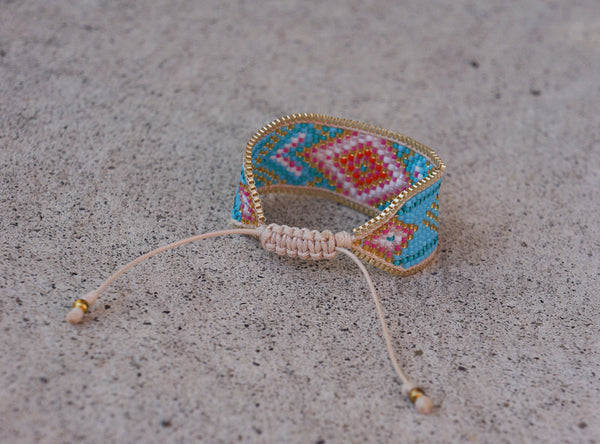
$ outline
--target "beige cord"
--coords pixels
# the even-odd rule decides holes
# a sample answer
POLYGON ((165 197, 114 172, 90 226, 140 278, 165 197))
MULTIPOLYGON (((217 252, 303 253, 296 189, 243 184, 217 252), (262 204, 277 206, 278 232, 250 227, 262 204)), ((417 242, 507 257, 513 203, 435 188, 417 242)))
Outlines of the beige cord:
POLYGON ((384 336, 389 357, 396 372, 402 383, 402 389, 403 393, 412 399, 418 393, 415 391, 420 391, 420 393, 413 402, 420 413, 431 413, 433 406, 431 399, 422 392, 423 391, 411 383, 401 368, 394 351, 392 341, 379 298, 373 283, 371 277, 363 263, 350 251, 344 248, 338 247, 337 251, 344 253, 356 263, 362 272, 366 279, 374 301, 381 325, 382 331, 384 336))
POLYGON ((81 322, 84 314, 92 305, 94 305, 100 294, 104 290, 121 275, 136 265, 160 253, 177 247, 185 244, 204 239, 232 234, 244 234, 256 236, 260 236, 260 231, 256 229, 230 229, 211 232, 193 236, 158 248, 147 253, 141 256, 127 264, 120 269, 110 277, 101 285, 97 289, 86 294, 83 298, 76 301, 73 308, 68 314, 66 318, 67 321, 74 324, 81 322))
POLYGON ((331 259, 340 251, 356 263, 367 280, 379 317, 389 357, 396 372, 402 383, 402 391, 413 402, 420 413, 430 413, 433 408, 432 400, 424 394, 423 390, 411 383, 400 367, 394 351, 392 341, 379 298, 369 273, 361 261, 347 248, 351 248, 354 239, 348 232, 333 233, 329 231, 321 232, 275 224, 271 224, 267 226, 262 225, 254 229, 242 228, 216 231, 189 237, 153 250, 141 256, 124 266, 105 281, 95 290, 90 292, 75 302, 72 309, 66 317, 67 321, 73 324, 81 323, 85 312, 97 301, 100 294, 104 290, 121 275, 139 263, 160 253, 188 243, 208 238, 234 234, 244 234, 259 237, 261 243, 264 248, 277 254, 305 259, 331 259))

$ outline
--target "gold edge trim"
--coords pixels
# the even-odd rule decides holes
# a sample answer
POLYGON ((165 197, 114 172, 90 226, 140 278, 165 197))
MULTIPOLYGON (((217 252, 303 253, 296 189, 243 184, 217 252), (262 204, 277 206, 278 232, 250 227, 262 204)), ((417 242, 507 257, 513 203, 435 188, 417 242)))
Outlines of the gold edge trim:
POLYGON ((231 221, 232 225, 238 228, 255 228, 259 226, 259 224, 249 224, 242 222, 238 221, 235 219, 231 218, 231 221))
POLYGON ((386 272, 399 276, 405 276, 413 274, 425 268, 434 258, 439 246, 438 244, 433 251, 423 261, 418 264, 406 269, 402 269, 395 266, 389 265, 376 256, 370 254, 359 248, 355 245, 350 249, 355 253, 357 257, 371 265, 376 267, 386 272))
MULTIPOLYGON (((283 116, 272 121, 257 131, 247 142, 244 158, 244 171, 259 225, 265 223, 265 218, 261 203, 259 194, 254 181, 252 165, 252 150, 256 143, 269 133, 289 124, 300 123, 314 123, 334 126, 345 129, 365 132, 380 136, 386 139, 398 142, 410 147, 433 162, 435 167, 428 176, 400 193, 387 208, 364 224, 353 230, 354 236, 363 236, 387 221, 405 202, 416 194, 432 185, 434 177, 439 179, 445 169, 445 164, 437 154, 430 148, 414 139, 400 133, 369 124, 353 120, 312 113, 300 113, 283 116)), ((340 203, 354 207, 346 200, 340 203)))

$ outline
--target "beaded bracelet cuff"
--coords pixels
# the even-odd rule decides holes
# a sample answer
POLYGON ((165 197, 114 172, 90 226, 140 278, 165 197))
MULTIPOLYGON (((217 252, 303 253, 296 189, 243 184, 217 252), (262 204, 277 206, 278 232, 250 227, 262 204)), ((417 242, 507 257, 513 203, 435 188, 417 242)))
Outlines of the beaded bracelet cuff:
POLYGON ((401 134, 357 122, 314 114, 296 114, 277 119, 260 130, 248 141, 239 185, 232 214, 234 220, 241 228, 207 232, 176 241, 148 252, 131 261, 108 278, 96 289, 76 300, 66 318, 69 323, 79 323, 104 290, 121 275, 139 263, 165 251, 199 240, 234 234, 256 236, 264 248, 281 255, 306 259, 333 259, 338 252, 346 255, 359 267, 367 282, 377 311, 390 360, 402 385, 402 391, 421 413, 430 413, 433 408, 432 400, 404 374, 397 358, 380 300, 368 271, 358 257, 391 273, 407 274, 416 270, 427 262, 437 247, 438 192, 444 165, 440 158, 429 148, 401 134), (272 224, 267 225, 259 194, 269 192, 297 192, 323 195, 361 211, 372 218, 353 230, 353 234, 343 231, 336 233, 272 224))
POLYGON ((432 256, 438 244, 438 194, 445 165, 438 155, 428 147, 402 134, 359 122, 316 114, 305 113, 286 116, 272 122, 260 129, 248 142, 245 152, 238 189, 231 214, 237 226, 258 227, 266 223, 260 195, 274 192, 303 193, 322 195, 358 210, 372 218, 353 230, 352 251, 363 260, 384 270, 399 275, 409 274, 424 266, 432 256))

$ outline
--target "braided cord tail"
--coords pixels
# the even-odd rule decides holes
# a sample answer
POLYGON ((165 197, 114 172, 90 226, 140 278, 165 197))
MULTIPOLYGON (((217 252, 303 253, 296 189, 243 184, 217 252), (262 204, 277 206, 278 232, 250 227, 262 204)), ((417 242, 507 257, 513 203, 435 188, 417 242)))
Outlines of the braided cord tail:
POLYGON ((350 251, 345 248, 337 247, 337 251, 346 255, 355 262, 362 272, 366 279, 374 301, 379 318, 389 357, 393 367, 402 382, 402 391, 415 405, 418 411, 425 414, 431 412, 433 408, 433 404, 430 398, 426 396, 422 389, 414 385, 408 378, 402 369, 395 354, 391 338, 380 301, 369 273, 361 261, 350 251))
POLYGON ((84 313, 88 311, 91 306, 95 304, 101 292, 105 290, 108 286, 124 273, 136 265, 160 253, 183 245, 189 243, 204 239, 234 234, 244 234, 259 237, 261 232, 259 229, 252 229, 241 228, 224 230, 205 233, 186 238, 158 248, 143 255, 125 265, 106 280, 95 290, 88 293, 81 299, 76 300, 71 311, 66 315, 66 320, 72 324, 76 324, 82 321, 84 313))

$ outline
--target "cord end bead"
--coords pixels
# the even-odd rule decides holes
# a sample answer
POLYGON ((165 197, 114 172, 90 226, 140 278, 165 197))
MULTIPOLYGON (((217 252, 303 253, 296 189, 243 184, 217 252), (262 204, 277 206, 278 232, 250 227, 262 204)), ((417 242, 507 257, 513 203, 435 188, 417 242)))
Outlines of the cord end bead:
POLYGON ((84 299, 77 299, 73 304, 72 310, 67 314, 66 319, 69 323, 75 324, 80 323, 83 318, 84 313, 86 313, 89 309, 89 303, 84 299))
POLYGON ((73 303, 73 307, 76 308, 80 308, 85 314, 89 309, 89 303, 84 299, 78 299, 73 303))
POLYGON ((410 401, 414 404, 416 408, 419 413, 426 414, 431 413, 433 409, 433 403, 429 397, 425 395, 424 391, 420 387, 412 388, 408 394, 410 401))

